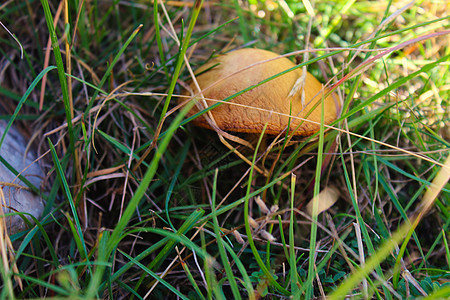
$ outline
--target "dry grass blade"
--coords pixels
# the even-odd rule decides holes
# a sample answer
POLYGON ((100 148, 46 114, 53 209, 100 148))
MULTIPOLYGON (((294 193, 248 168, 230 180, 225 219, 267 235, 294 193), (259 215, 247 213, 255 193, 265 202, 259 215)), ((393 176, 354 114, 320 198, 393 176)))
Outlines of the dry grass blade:
MULTIPOLYGON (((4 287, 3 287, 10 296, 14 295, 13 289, 14 291, 13 284, 10 277, 10 267, 14 273, 18 274, 19 272, 16 262, 14 258, 14 248, 11 241, 7 230, 7 226, 3 208, 8 206, 5 196, 3 192, 3 187, 0 187, 0 254, 2 262, 2 269, 3 281, 4 287)), ((23 284, 22 279, 18 276, 14 275, 13 277, 19 286, 20 290, 23 290, 23 284)))
MULTIPOLYGON (((39 105, 39 110, 43 110, 45 92, 46 90, 47 76, 47 72, 43 77, 42 79, 40 96, 39 105)), ((49 35, 47 42, 46 50, 45 52, 44 69, 48 67, 50 62, 51 44, 51 38, 49 35)), ((56 28, 56 26, 58 22, 62 11, 63 5, 63 1, 60 1, 60 3, 56 12, 54 19, 54 25, 56 28)))
MULTIPOLYGON (((6 0, 0 3, 0 119, 15 126, 28 144, 25 153, 37 153, 33 161, 44 169, 42 185, 32 190, 45 198, 46 205, 40 221, 34 226, 16 234, 6 233, 9 219, 0 217, 0 274, 3 299, 49 298, 152 299, 165 295, 169 298, 262 298, 355 298, 402 299, 443 295, 448 289, 449 230, 448 181, 450 177, 449 140, 449 91, 448 8, 443 1, 333 1, 313 0, 293 1, 192 1, 115 1, 115 5, 99 0, 20 1, 6 0), (286 123, 257 142, 261 151, 254 151, 256 135, 220 129, 221 121, 216 112, 238 110, 260 116, 262 126, 269 126, 268 120, 289 119, 290 123, 317 127, 321 122, 304 119, 292 109, 277 111, 278 106, 259 108, 255 101, 238 105, 240 95, 269 95, 258 88, 295 74, 283 96, 299 89, 297 96, 305 92, 304 103, 319 107, 303 88, 309 86, 302 70, 316 77, 325 91, 333 90, 337 121, 324 127, 325 135, 295 136, 286 123), (202 77, 219 55, 239 52, 244 48, 256 48, 284 54, 231 70, 229 77, 215 76, 206 84, 202 84, 202 77), (269 77, 235 89, 224 80, 239 73, 244 83, 264 63, 281 66, 283 59, 291 64, 269 77), (233 94, 213 96, 210 90, 222 85, 233 94), (317 215, 311 217, 312 203, 318 204, 317 215), (214 131, 192 125, 201 123, 214 131)), ((9 188, 28 193, 28 188, 0 179, 0 199, 9 188)), ((0 161, 13 173, 31 181, 30 176, 9 166, 9 157, 1 153, 0 161)), ((0 215, 11 208, 2 203, 0 215)))
MULTIPOLYGON (((405 154, 413 156, 417 158, 422 159, 429 162, 442 167, 446 167, 441 163, 421 153, 413 152, 407 149, 395 146, 379 140, 373 139, 369 137, 353 132, 348 129, 342 129, 335 126, 329 125, 324 124, 324 127, 328 130, 333 130, 338 132, 343 133, 375 143, 392 149, 405 154)), ((310 120, 277 112, 269 111, 268 110, 256 107, 250 107, 242 105, 238 103, 227 102, 215 99, 207 98, 207 100, 211 101, 215 101, 219 103, 223 103, 227 105, 232 105, 241 106, 249 108, 256 110, 264 111, 273 113, 273 114, 285 116, 311 123, 318 125, 321 123, 310 120)))
POLYGON ((442 165, 441 168, 432 182, 425 193, 421 202, 416 211, 416 215, 413 219, 411 231, 414 231, 418 224, 429 211, 437 197, 444 187, 450 180, 450 155, 448 155, 445 161, 442 165))

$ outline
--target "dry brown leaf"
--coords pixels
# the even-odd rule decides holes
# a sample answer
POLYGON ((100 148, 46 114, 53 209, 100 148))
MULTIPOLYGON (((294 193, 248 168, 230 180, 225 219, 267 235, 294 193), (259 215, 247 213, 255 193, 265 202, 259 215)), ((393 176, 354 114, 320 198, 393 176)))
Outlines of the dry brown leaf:
MULTIPOLYGON (((318 206, 318 210, 317 214, 319 214, 324 211, 325 211, 331 207, 337 200, 339 196, 339 190, 334 186, 326 186, 317 196, 318 206)), ((313 204, 316 199, 314 198, 309 201, 309 202, 306 207, 306 211, 311 217, 313 209, 313 204)))

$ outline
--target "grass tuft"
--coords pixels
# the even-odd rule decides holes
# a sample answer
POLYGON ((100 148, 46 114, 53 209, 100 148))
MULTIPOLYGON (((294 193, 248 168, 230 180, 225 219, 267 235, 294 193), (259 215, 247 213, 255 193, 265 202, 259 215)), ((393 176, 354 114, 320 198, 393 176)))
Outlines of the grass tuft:
POLYGON ((449 21, 445 1, 277 1, 86 1, 64 0, 57 3, 42 1, 10 1, 0 4, 0 118, 8 122, 0 140, 0 148, 13 125, 30 141, 27 149, 39 153, 37 162, 46 174, 40 187, 35 187, 11 165, 9 157, 0 156, 0 164, 18 176, 34 193, 42 195, 46 205, 43 215, 28 221, 26 213, 14 212, 4 216, 21 215, 30 227, 23 232, 8 234, 2 221, 0 253, 1 299, 29 298, 132 299, 180 298, 185 299, 276 299, 351 298, 380 299, 449 298, 450 154, 449 21), (296 62, 295 68, 307 69, 339 97, 343 111, 333 124, 320 124, 320 132, 304 138, 258 136, 255 140, 239 133, 228 141, 226 134, 193 127, 191 121, 220 105, 232 106, 234 98, 293 70, 288 70, 245 89, 192 116, 187 116, 193 101, 180 106, 178 102, 198 68, 215 56, 243 47, 255 47, 272 50, 296 62), (336 187, 338 200, 322 209, 318 194, 331 187, 336 187))

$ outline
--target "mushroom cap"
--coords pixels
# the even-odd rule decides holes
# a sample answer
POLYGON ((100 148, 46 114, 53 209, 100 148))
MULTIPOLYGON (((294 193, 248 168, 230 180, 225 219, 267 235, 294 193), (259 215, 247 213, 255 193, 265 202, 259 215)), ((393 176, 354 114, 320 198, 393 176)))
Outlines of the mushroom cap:
MULTIPOLYGON (((261 133, 267 122, 266 134, 277 135, 290 125, 289 131, 296 135, 310 135, 319 130, 319 124, 301 120, 302 118, 321 123, 321 103, 308 115, 317 102, 320 103, 326 92, 321 83, 311 74, 307 73, 304 86, 304 102, 306 107, 302 107, 302 88, 299 89, 295 95, 289 97, 290 92, 295 83, 302 75, 302 69, 297 68, 248 91, 215 108, 211 112, 219 128, 226 131, 254 133, 261 133)), ((207 99, 223 100, 272 76, 294 67, 294 63, 288 59, 270 51, 259 49, 244 48, 219 56, 201 67, 197 72, 196 79, 209 106, 218 102, 207 99), (267 62, 261 62, 272 58, 278 58, 267 62)), ((337 98, 333 94, 324 99, 324 123, 328 124, 335 120, 340 107, 337 98)), ((194 125, 212 129, 205 118, 201 116, 193 120, 194 125)), ((199 93, 192 82, 190 86, 195 95, 199 93)), ((194 107, 188 114, 192 115, 198 112, 198 108, 194 107)))

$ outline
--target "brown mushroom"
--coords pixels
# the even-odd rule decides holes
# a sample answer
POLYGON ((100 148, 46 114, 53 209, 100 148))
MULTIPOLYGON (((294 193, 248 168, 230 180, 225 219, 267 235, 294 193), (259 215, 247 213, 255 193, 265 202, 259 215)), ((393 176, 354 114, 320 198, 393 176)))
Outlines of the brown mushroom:
MULTIPOLYGON (((293 86, 302 75, 302 70, 298 68, 243 93, 232 99, 228 103, 224 103, 214 108, 211 112, 217 127, 226 131, 253 133, 260 133, 267 122, 266 134, 277 135, 290 125, 289 131, 297 135, 310 135, 319 130, 321 118, 321 102, 326 93, 321 83, 308 72, 305 78, 304 85, 304 108, 302 104, 302 95, 303 89, 299 89, 294 95, 289 96, 293 86)), ((227 98, 277 74, 294 67, 294 63, 287 58, 266 50, 245 48, 219 56, 201 67, 197 72, 196 79, 209 106, 227 98)), ((333 95, 329 95, 324 101, 324 123, 328 124, 336 119, 340 106, 337 98, 333 95)), ((201 116, 193 120, 194 124, 202 127, 211 128, 205 117, 201 116)), ((199 94, 195 84, 191 83, 192 94, 199 94)), ((198 112, 198 108, 194 107, 188 114, 192 115, 198 112)))

